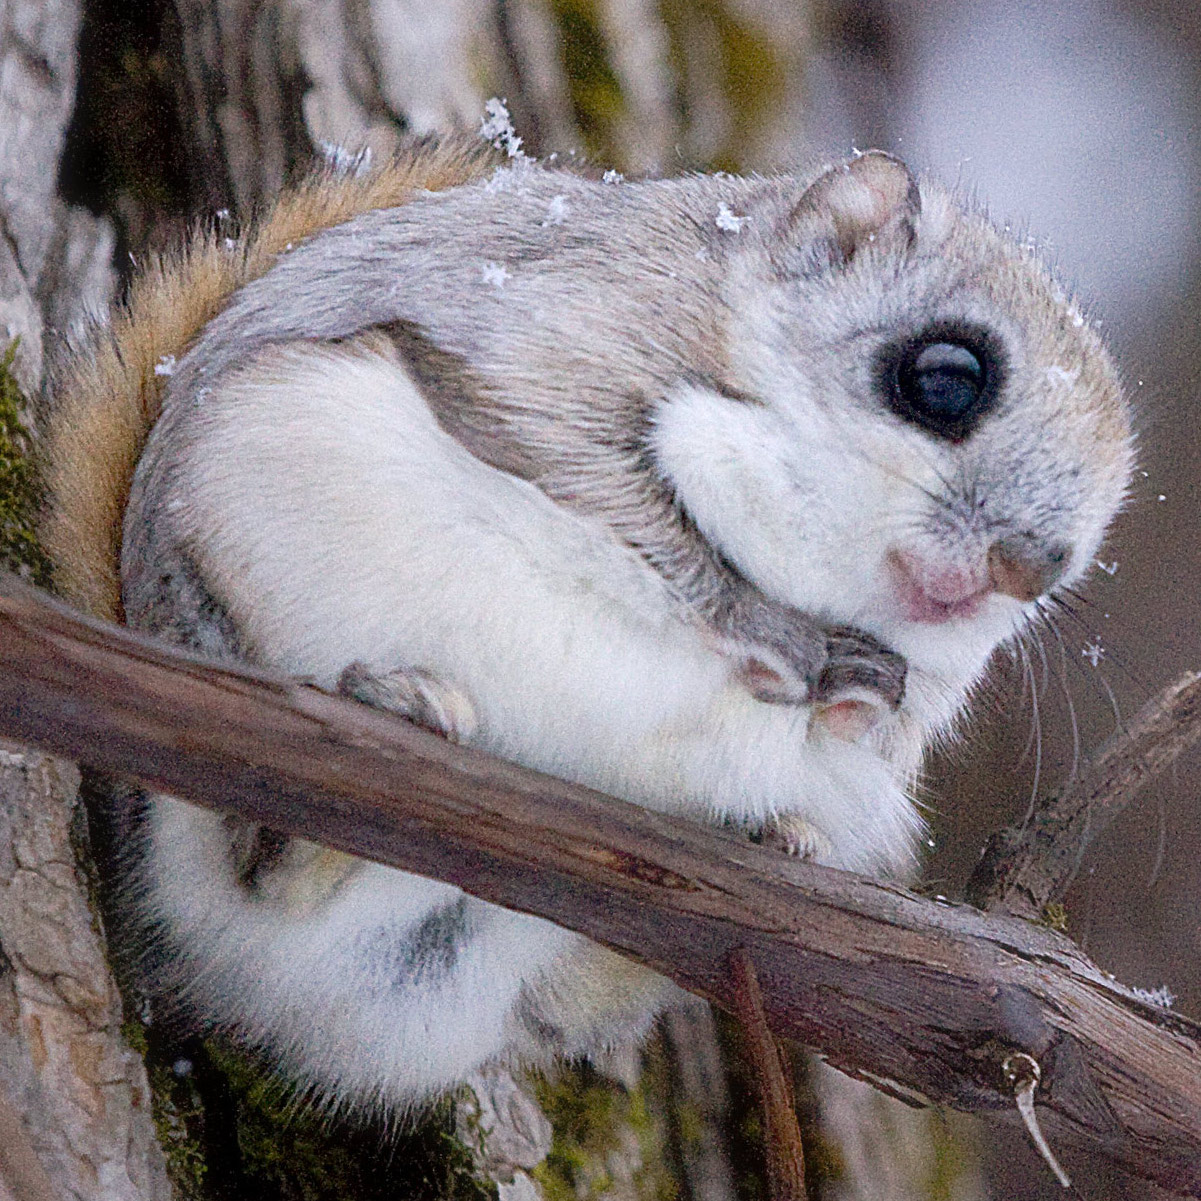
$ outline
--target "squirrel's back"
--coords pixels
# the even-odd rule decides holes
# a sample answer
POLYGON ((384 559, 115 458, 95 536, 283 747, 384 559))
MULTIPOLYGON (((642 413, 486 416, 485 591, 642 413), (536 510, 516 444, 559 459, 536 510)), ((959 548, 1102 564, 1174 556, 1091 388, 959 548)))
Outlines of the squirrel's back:
POLYGON ((97 329, 85 351, 73 355, 54 379, 52 414, 44 442, 45 509, 39 535, 54 567, 55 586, 66 599, 93 614, 113 621, 123 621, 119 575, 121 528, 133 474, 150 431, 159 415, 163 387, 171 366, 239 288, 267 272, 280 254, 312 235, 368 211, 399 206, 419 191, 439 191, 486 176, 502 159, 482 141, 422 139, 400 151, 388 163, 349 174, 329 163, 316 169, 300 185, 285 193, 234 242, 214 227, 203 230, 179 250, 153 258, 139 274, 110 323, 97 329))

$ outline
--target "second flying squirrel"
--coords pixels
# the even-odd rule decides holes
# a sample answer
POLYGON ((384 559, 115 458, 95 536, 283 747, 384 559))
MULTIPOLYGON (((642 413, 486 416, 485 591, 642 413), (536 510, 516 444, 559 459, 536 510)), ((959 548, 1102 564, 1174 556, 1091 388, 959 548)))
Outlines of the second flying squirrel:
MULTIPOLYGON (((890 156, 872 152, 805 176, 613 182, 426 144, 370 178, 323 177, 288 199, 233 253, 212 239, 134 290, 130 310, 62 380, 51 443, 46 541, 69 597, 190 646, 311 678, 513 760, 653 807, 780 832, 791 848, 849 870, 902 875, 911 869, 922 825, 909 792, 927 745, 949 732, 994 648, 1025 629, 1045 595, 1082 577, 1126 489, 1132 454, 1127 406, 1104 346, 1034 256, 890 156)), ((155 941, 145 964, 150 986, 270 1054, 316 1095, 395 1107, 441 1092, 492 1060, 586 1053, 640 1032, 672 993, 666 982, 560 928, 468 898, 451 886, 354 860, 159 796, 131 819, 129 902, 155 941)))

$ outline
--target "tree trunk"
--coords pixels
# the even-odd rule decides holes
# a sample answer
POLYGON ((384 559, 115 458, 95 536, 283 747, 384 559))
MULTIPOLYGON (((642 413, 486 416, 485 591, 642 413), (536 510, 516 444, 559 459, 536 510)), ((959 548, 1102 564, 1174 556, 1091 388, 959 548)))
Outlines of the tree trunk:
MULTIPOLYGON (((164 1162, 155 1137, 145 1068, 121 1037, 122 1008, 83 876, 75 865, 77 831, 87 829, 78 805, 78 773, 70 766, 40 754, 0 747, 0 1173, 3 1185, 17 1201, 40 1196, 117 1201, 156 1201, 170 1197, 164 1162)), ((75 97, 77 0, 13 0, 0 4, 0 344, 13 351, 7 366, 0 367, 0 406, 35 428, 48 349, 71 333, 88 309, 102 310, 113 287, 111 223, 61 203, 57 193, 58 166, 75 97), (18 391, 33 402, 16 414, 18 391)), ((0 528, 10 535, 29 523, 33 497, 20 494, 21 478, 0 499, 0 528)), ((36 574, 36 564, 17 541, 6 537, 3 548, 9 563, 36 574)))
POLYGON ((122 1003, 105 958, 105 945, 89 907, 86 883, 73 864, 78 810, 78 774, 71 766, 43 755, 0 750, 0 936, 4 955, 0 971, 0 1087, 9 1103, 22 1115, 31 1144, 60 1196, 101 1201, 155 1201, 170 1198, 163 1157, 156 1142, 146 1075, 140 1058, 122 1038, 122 1003))

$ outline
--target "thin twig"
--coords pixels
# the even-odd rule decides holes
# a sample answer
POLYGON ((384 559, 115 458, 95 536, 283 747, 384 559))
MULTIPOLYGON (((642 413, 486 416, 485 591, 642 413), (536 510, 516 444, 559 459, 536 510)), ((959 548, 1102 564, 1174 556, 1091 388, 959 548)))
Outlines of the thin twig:
POLYGON ((796 1111, 794 1090, 787 1074, 781 1049, 768 1024, 757 974, 749 952, 740 945, 729 957, 733 988, 733 1005, 753 1071, 763 1120, 770 1201, 806 1201, 803 1141, 796 1111))
POLYGON ((1201 738, 1201 674, 1188 672, 1164 689, 1102 747, 1076 778, 1059 793, 1040 801, 1027 823, 1000 832, 990 840, 967 888, 968 900, 979 907, 1039 920, 1050 903, 1060 900, 1073 879, 1088 846, 1148 783, 1168 768, 1201 738))
POLYGON ((1034 1146, 1062 1187, 1071 1188, 1071 1180, 1059 1162, 1045 1136, 1038 1120, 1035 1104, 1035 1093, 1041 1078, 1041 1067, 1033 1057, 1023 1053, 1018 1053, 1008 1058, 1002 1066, 1003 1074, 1014 1090, 1015 1101, 1022 1121, 1034 1146))

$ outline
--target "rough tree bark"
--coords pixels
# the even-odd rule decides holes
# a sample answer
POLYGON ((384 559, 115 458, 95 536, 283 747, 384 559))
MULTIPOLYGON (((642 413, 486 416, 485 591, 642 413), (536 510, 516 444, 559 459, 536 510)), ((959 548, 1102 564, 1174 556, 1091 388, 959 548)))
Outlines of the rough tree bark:
POLYGON ((75 98, 77 34, 80 20, 78 0, 3 0, 0 4, 0 331, 6 343, 19 338, 14 371, 27 397, 39 397, 45 361, 45 343, 68 333, 88 310, 103 311, 114 283, 110 264, 114 236, 109 223, 62 204, 57 195, 58 165, 75 98))
POLYGON ((110 1201, 148 1201, 171 1196, 151 1117, 150 1094, 141 1059, 121 1038, 122 1005, 74 858, 79 777, 74 768, 51 757, 14 749, 0 750, 0 941, 4 956, 0 981, 0 1081, 5 1095, 23 1118, 31 1143, 56 1188, 55 1196, 110 1201))
MULTIPOLYGON (((43 754, 0 748, 0 1101, 5 1107, 3 1162, 5 1182, 32 1196, 31 1189, 52 1189, 52 1197, 97 1201, 164 1201, 170 1194, 151 1119, 149 1090, 141 1059, 122 1042, 121 1004, 81 874, 75 865, 78 772, 43 754), (23 1163, 26 1150, 37 1158, 23 1163)), ((88 309, 102 310, 113 285, 111 224, 60 202, 56 192, 58 164, 75 97, 77 0, 9 0, 0 4, 0 345, 16 344, 11 373, 27 398, 39 397, 48 349, 68 335, 88 309)), ((27 425, 37 425, 36 403, 22 414, 27 425)), ((0 513, 0 524, 16 518, 0 513)))

